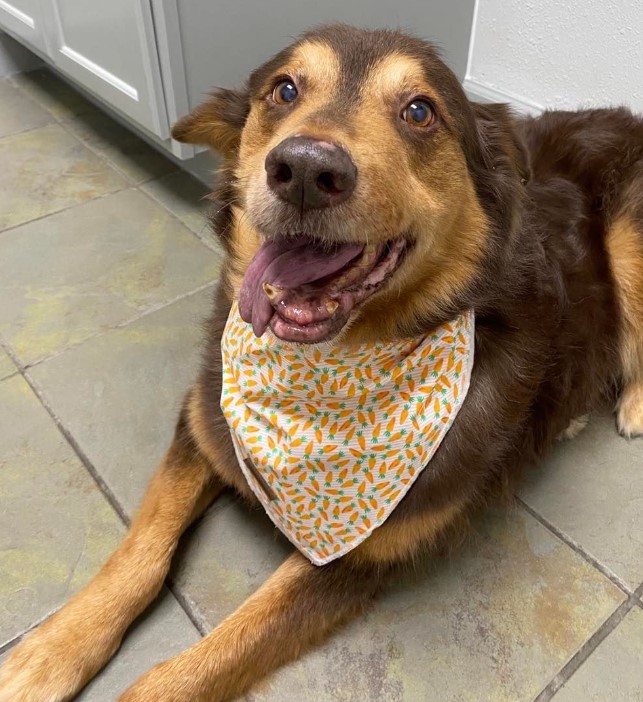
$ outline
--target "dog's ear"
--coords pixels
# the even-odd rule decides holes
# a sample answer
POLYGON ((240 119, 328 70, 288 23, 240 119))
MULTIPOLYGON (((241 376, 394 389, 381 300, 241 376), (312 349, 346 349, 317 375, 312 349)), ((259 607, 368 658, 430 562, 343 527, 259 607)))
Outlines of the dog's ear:
POLYGON ((190 113, 179 120, 172 128, 172 137, 178 141, 187 143, 205 145, 210 147, 224 156, 230 155, 238 149, 240 136, 250 109, 249 93, 245 90, 217 89, 211 93, 210 98, 190 113))
POLYGON ((510 108, 504 104, 484 104, 472 103, 473 107, 481 154, 486 168, 494 170, 501 169, 505 171, 513 171, 520 179, 524 183, 530 180, 531 172, 528 153, 510 108))

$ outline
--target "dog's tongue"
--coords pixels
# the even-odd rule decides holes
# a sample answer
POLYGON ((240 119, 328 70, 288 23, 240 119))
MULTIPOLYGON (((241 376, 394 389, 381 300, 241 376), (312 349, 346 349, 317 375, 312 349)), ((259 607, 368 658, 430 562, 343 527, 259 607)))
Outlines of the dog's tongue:
POLYGON ((282 292, 314 283, 337 273, 362 253, 364 246, 357 244, 346 244, 338 245, 329 250, 322 247, 318 243, 306 238, 300 237, 293 239, 287 239, 265 243, 259 250, 248 267, 240 290, 239 309, 242 319, 247 322, 252 322, 254 333, 259 337, 265 332, 274 312, 273 306, 265 291, 264 284, 282 292))

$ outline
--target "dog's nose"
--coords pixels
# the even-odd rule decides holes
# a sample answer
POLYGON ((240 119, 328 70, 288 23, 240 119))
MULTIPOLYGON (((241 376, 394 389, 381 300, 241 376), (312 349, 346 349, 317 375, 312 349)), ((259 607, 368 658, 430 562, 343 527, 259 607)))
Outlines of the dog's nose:
POLYGON ((294 205, 303 210, 322 208, 336 205, 348 199, 354 190, 357 177, 357 169, 348 153, 341 147, 332 143, 301 136, 287 138, 271 150, 266 158, 265 164, 268 185, 279 198, 294 205))

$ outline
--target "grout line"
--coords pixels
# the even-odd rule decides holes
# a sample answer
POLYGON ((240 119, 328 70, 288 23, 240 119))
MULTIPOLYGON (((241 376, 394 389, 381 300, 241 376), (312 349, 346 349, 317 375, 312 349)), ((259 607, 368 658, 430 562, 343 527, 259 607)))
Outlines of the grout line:
MULTIPOLYGON (((26 369, 20 366, 20 373, 47 412, 61 434, 81 461, 83 465, 121 521, 126 527, 130 526, 131 520, 115 494, 100 475, 91 461, 70 432, 66 429, 38 386, 26 373, 26 369)), ((169 577, 163 582, 202 638, 210 631, 210 626, 169 577)), ((53 611, 34 624, 27 630, 0 648, 0 654, 19 642, 23 636, 37 626, 54 613, 53 611)), ((18 360, 7 346, 0 341, 0 345, 18 366, 18 360)))
POLYGON ((0 655, 5 653, 20 643, 22 639, 39 626, 47 619, 61 609, 59 608, 53 608, 51 611, 44 615, 28 626, 28 628, 0 646, 0 655))
POLYGON ((105 498, 121 520, 125 526, 129 527, 130 520, 115 494, 99 474, 90 460, 71 433, 63 424, 61 420, 57 415, 37 384, 27 373, 27 368, 22 370, 22 375, 62 435, 77 455, 90 475, 98 486, 105 498))
POLYGON ((186 615, 201 637, 207 636, 212 630, 211 626, 199 612, 195 604, 190 601, 181 591, 179 587, 169 575, 165 578, 165 585, 174 597, 186 615))
MULTIPOLYGON (((107 501, 125 526, 129 527, 130 519, 115 494, 103 479, 71 433, 64 426, 36 383, 29 376, 26 371, 65 352, 69 349, 115 330, 123 328, 151 314, 215 285, 217 280, 206 283, 186 293, 182 293, 170 300, 152 306, 141 313, 118 324, 88 337, 32 364, 23 365, 9 346, 0 340, 0 346, 17 366, 17 371, 9 376, 21 375, 27 383, 64 438, 78 457, 96 484, 107 501)), ((146 183, 159 178, 159 175, 142 182, 136 182, 106 155, 71 130, 63 119, 33 97, 20 84, 10 81, 16 89, 50 115, 57 125, 115 171, 124 179, 126 186, 87 201, 91 202, 127 190, 136 190, 160 206, 189 231, 207 248, 215 253, 219 253, 161 202, 139 187, 146 183)), ((165 580, 165 584, 199 634, 204 637, 210 630, 210 626, 198 612, 195 606, 186 598, 169 576, 165 580)), ((27 630, 0 647, 0 655, 20 642, 27 633, 41 624, 52 612, 36 622, 27 630)), ((1 230, 0 234, 41 219, 86 204, 81 202, 1 230)), ((19 133, 25 133, 42 127, 36 127, 19 133)), ((180 172, 177 168, 169 173, 180 172)), ((82 115, 73 115, 77 118, 82 115)))
MULTIPOLYGON (((79 117, 90 113, 92 109, 99 110, 96 104, 89 100, 70 83, 62 79, 58 73, 57 73, 48 66, 43 66, 42 68, 24 73, 32 73, 43 70, 51 75, 57 80, 78 94, 90 106, 90 110, 84 110, 77 113, 71 110, 64 116, 55 113, 45 101, 42 101, 29 92, 29 90, 19 81, 12 77, 9 79, 12 83, 23 95, 36 104, 49 114, 57 123, 62 125, 64 119, 79 117)), ((37 87, 47 93, 49 97, 60 102, 55 94, 42 85, 37 87)))
POLYGON ((579 555, 587 562, 607 578, 625 594, 629 597, 633 594, 632 588, 618 576, 588 552, 577 542, 532 508, 518 496, 514 496, 516 500, 523 509, 564 543, 579 555))
MULTIPOLYGON (((70 114, 62 116, 56 114, 44 104, 40 102, 18 83, 14 82, 14 87, 30 100, 36 104, 47 113, 62 129, 90 151, 98 158, 104 162, 126 181, 130 187, 136 187, 141 184, 153 180, 159 176, 153 176, 146 180, 141 182, 137 181, 131 177, 122 169, 106 154, 95 147, 92 143, 73 131, 69 126, 72 120, 81 120, 85 116, 93 114, 91 111, 70 114)), ((90 104, 97 113, 106 117, 116 124, 119 124, 109 114, 97 106, 90 102, 90 104)), ((49 95, 55 99, 55 95, 49 92, 49 95)), ((180 168, 173 164, 177 170, 180 168)), ((78 93, 85 99, 83 95, 78 93)))
MULTIPOLYGON (((176 173, 184 173, 187 175, 192 175, 174 163, 175 170, 159 175, 155 175, 143 181, 137 181, 131 177, 124 171, 106 154, 98 150, 93 144, 74 132, 69 126, 71 119, 77 119, 88 113, 73 114, 71 117, 55 115, 48 107, 38 101, 32 96, 19 83, 12 83, 14 87, 30 100, 35 103, 51 116, 54 121, 67 133, 93 153, 96 157, 105 162, 108 166, 114 170, 128 183, 128 187, 117 190, 112 192, 119 192, 130 189, 135 189, 142 193, 155 203, 159 205, 164 209, 185 228, 187 229, 207 248, 220 256, 221 251, 216 242, 194 231, 173 212, 167 207, 165 203, 155 197, 142 189, 142 186, 176 173)), ((119 124, 109 114, 96 108, 96 110, 110 119, 116 124, 119 124)), ((202 229, 210 230, 206 221, 204 222, 202 229)), ((61 212, 77 205, 72 205, 56 212, 61 212)), ((2 231, 7 231, 21 225, 19 224, 2 231)), ((167 159, 167 157, 159 152, 159 155, 167 159)), ((207 213, 204 213, 204 219, 207 220, 207 213)), ((36 221, 42 217, 28 221, 36 221)))
POLYGON ((57 123, 55 122, 48 122, 48 123, 20 130, 20 131, 13 132, 0 136, 0 143, 5 140, 13 137, 22 135, 45 128, 53 126, 57 123))
POLYGON ((137 314, 113 325, 93 333, 86 337, 59 350, 49 354, 33 362, 30 362, 20 366, 26 370, 34 368, 44 363, 60 356, 69 350, 82 345, 87 342, 124 328, 141 320, 154 313, 164 309, 180 301, 205 290, 217 284, 218 279, 216 279, 205 283, 187 292, 180 294, 169 300, 157 303, 137 314))
POLYGON ((109 192, 104 193, 92 198, 66 206, 62 208, 10 226, 5 228, 0 228, 0 236, 6 233, 27 225, 44 219, 51 216, 57 215, 77 207, 83 206, 107 197, 130 190, 134 190, 136 188, 130 183, 126 182, 124 187, 118 188, 109 192))
POLYGON ((536 702, 549 702, 560 689, 570 680, 573 675, 585 662, 596 649, 616 628, 635 604, 635 596, 631 596, 614 611, 561 669, 558 673, 533 701, 536 702))
MULTIPOLYGON (((57 121, 59 126, 89 150, 97 157, 103 161, 125 179, 131 186, 136 187, 156 179, 163 176, 156 175, 142 181, 139 181, 133 178, 120 167, 115 161, 110 158, 108 154, 100 150, 88 140, 78 134, 70 127, 71 119, 57 121)), ((105 116, 116 124, 118 124, 109 114, 102 112, 101 114, 105 116)), ((180 169, 170 161, 175 168, 175 171, 170 171, 169 173, 175 172, 180 169)), ((74 119, 82 118, 83 115, 77 115, 74 119)), ((162 158, 163 154, 157 152, 162 158)), ((138 138, 132 131, 131 133, 138 138)), ((162 174, 167 176, 167 173, 162 174)))
MULTIPOLYGON (((136 186, 136 182, 130 177, 104 154, 68 127, 65 122, 59 119, 58 124, 65 132, 79 143, 110 168, 116 172, 121 178, 127 182, 130 187, 136 186)), ((82 115, 74 116, 74 118, 82 117, 82 115)))
POLYGON ((23 633, 12 639, 0 646, 0 656, 2 655, 18 644, 24 635, 23 633))
MULTIPOLYGON (((175 219, 184 227, 190 231, 204 246, 216 254, 221 258, 223 253, 221 247, 213 236, 207 237, 195 231, 190 227, 160 199, 157 198, 152 194, 140 187, 149 183, 152 181, 146 181, 145 183, 141 183, 136 187, 154 203, 162 207, 175 219)), ((212 233, 208 224, 208 213, 204 211, 203 216, 204 221, 200 231, 205 231, 212 233)), ((184 173, 187 175, 192 175, 185 171, 180 170, 174 172, 184 173)), ((198 200, 200 201, 206 199, 207 194, 198 200)), ((163 177, 153 180, 161 180, 163 177)))

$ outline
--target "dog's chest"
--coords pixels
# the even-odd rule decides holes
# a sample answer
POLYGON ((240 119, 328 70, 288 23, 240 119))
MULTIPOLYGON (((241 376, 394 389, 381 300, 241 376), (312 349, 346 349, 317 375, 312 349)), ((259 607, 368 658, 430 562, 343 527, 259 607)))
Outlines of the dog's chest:
POLYGON ((434 454, 451 425, 467 393, 473 361, 473 313, 466 313, 421 338, 390 344, 374 344, 326 349, 282 342, 269 332, 256 339, 251 326, 242 321, 234 304, 222 338, 223 384, 221 403, 244 477, 274 523, 302 553, 317 565, 328 563, 353 549, 387 519, 434 454))

